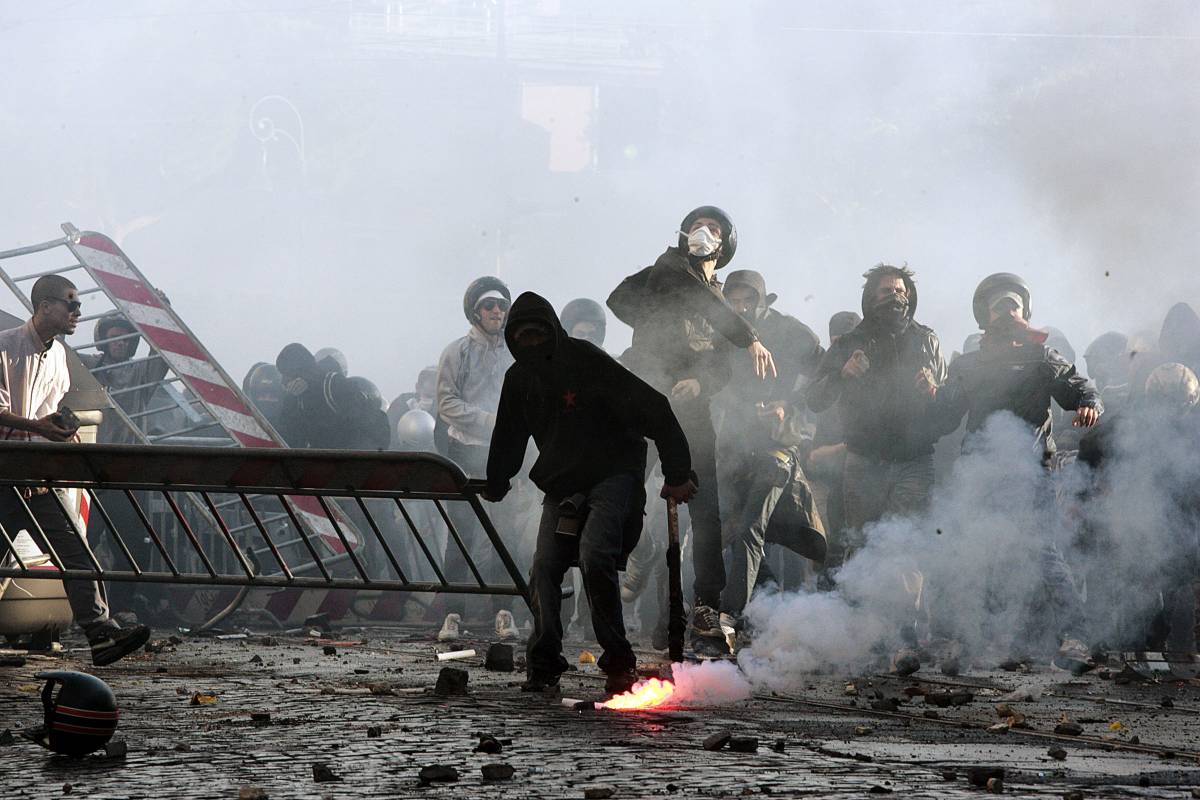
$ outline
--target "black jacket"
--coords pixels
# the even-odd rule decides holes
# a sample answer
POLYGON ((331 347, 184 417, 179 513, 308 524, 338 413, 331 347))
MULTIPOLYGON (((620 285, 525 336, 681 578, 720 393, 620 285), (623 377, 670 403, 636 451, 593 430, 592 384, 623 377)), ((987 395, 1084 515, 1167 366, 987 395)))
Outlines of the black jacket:
POLYGON ((704 398, 710 397, 726 385, 730 378, 730 349, 749 347, 758 337, 754 327, 733 310, 722 295, 719 281, 708 282, 691 265, 682 248, 670 247, 652 265, 627 278, 612 292, 606 302, 617 318, 634 328, 632 346, 622 357, 622 362, 658 390, 668 393, 679 380, 694 378, 700 382, 704 398))
POLYGON ((540 453, 529 474, 535 485, 552 498, 561 498, 585 491, 604 479, 627 471, 644 476, 646 461, 646 437, 655 440, 668 484, 683 484, 692 473, 688 444, 666 398, 589 342, 567 336, 548 301, 528 291, 513 302, 506 327, 506 340, 517 361, 506 371, 490 447, 487 469, 488 492, 497 499, 508 491, 511 479, 520 470, 531 435, 540 453), (522 356, 510 335, 530 318, 545 322, 556 332, 550 355, 535 359, 522 356))
POLYGON ((386 450, 390 443, 390 426, 385 412, 337 370, 327 370, 319 363, 303 376, 307 386, 299 395, 286 394, 282 404, 277 430, 290 447, 297 448, 360 450, 386 450))
POLYGON ((795 318, 767 307, 759 313, 754 325, 763 344, 774 356, 778 377, 762 379, 754 374, 751 358, 734 359, 731 368, 732 379, 719 399, 724 414, 721 437, 731 444, 738 439, 742 439, 740 449, 756 451, 768 445, 791 447, 800 445, 808 432, 808 416, 806 412, 804 379, 815 377, 825 351, 815 333, 807 326, 795 318), (759 418, 757 407, 759 403, 783 402, 787 417, 780 429, 772 435, 759 418))
POLYGON ((1054 349, 1033 342, 1020 346, 1001 345, 966 354, 957 359, 950 368, 948 381, 938 392, 935 403, 938 433, 948 433, 956 428, 966 414, 968 433, 979 430, 991 415, 999 411, 1009 411, 1029 424, 1034 432, 1034 446, 1040 448, 1042 456, 1047 462, 1056 449, 1052 433, 1051 400, 1055 400, 1063 410, 1074 411, 1082 407, 1093 407, 1102 412, 1103 406, 1095 386, 1077 372, 1075 367, 1054 349))
POLYGON ((845 443, 853 453, 890 462, 905 461, 931 454, 937 436, 929 424, 930 399, 917 389, 917 375, 922 368, 929 368, 937 384, 945 381, 946 371, 937 336, 931 329, 910 319, 901 332, 893 336, 867 319, 850 332, 840 337, 824 356, 815 381, 808 391, 809 407, 815 412, 823 412, 836 402, 845 443), (862 378, 848 381, 841 377, 842 367, 856 350, 863 350, 870 362, 868 371, 862 378))

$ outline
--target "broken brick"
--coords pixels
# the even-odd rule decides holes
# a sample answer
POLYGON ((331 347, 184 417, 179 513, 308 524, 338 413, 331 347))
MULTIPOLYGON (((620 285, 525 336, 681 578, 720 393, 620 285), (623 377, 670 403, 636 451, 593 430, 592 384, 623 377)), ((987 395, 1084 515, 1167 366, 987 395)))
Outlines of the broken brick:
POLYGON ((752 737, 734 736, 729 739, 728 748, 730 751, 742 753, 752 753, 757 752, 759 745, 759 741, 757 737, 752 737))
POLYGON ((497 643, 491 645, 488 649, 485 659, 484 668, 490 671, 514 672, 514 648, 510 645, 497 643))
POLYGON ((454 767, 446 765, 435 765, 424 766, 419 772, 419 780, 422 785, 426 785, 437 782, 456 782, 459 778, 459 773, 454 767))
POLYGON ((1063 720, 1054 727, 1054 734, 1073 736, 1077 736, 1083 734, 1083 729, 1081 725, 1075 722, 1068 720, 1063 720))
POLYGON ((473 751, 488 754, 499 754, 502 750, 502 744, 494 737, 487 734, 481 734, 479 742, 473 751))
POLYGON ((732 737, 731 731, 721 731, 707 736, 703 743, 703 748, 707 751, 718 751, 724 748, 728 744, 732 737))
POLYGON ((450 667, 444 667, 440 670, 434 690, 435 695, 443 696, 466 695, 469 675, 466 670, 450 667))
POLYGON ((1050 757, 1056 760, 1065 760, 1067 756, 1067 752, 1064 748, 1057 746, 1053 746, 1046 752, 1050 757))
POLYGON ((244 786, 239 788, 238 796, 238 800, 268 800, 268 795, 265 789, 255 786, 244 786))
POLYGON ((481 770, 482 774, 485 781, 496 781, 511 780, 515 771, 511 764, 501 763, 482 765, 481 770))
POLYGON ((367 730, 367 734, 368 738, 379 738, 382 734, 382 730, 380 726, 369 726, 367 730))
POLYGON ((998 779, 1002 781, 1006 773, 1005 768, 999 767, 976 766, 968 768, 967 773, 968 782, 973 786, 985 789, 988 785, 989 780, 998 779))
POLYGON ((591 786, 584 788, 583 793, 584 800, 606 800, 615 794, 615 789, 610 786, 591 786))
POLYGON ((335 646, 331 645, 324 645, 323 648, 323 654, 327 656, 333 656, 337 654, 337 650, 335 646))
POLYGON ((312 764, 312 772, 314 782, 339 782, 343 780, 327 763, 321 762, 316 762, 312 764))

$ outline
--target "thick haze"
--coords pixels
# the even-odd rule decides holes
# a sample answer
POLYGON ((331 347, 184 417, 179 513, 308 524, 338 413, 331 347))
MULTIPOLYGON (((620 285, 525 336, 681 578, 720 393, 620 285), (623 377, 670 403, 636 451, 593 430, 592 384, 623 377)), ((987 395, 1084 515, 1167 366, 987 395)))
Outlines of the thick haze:
MULTIPOLYGON (((877 261, 906 262, 918 272, 919 318, 939 331, 948 354, 973 330, 969 299, 979 277, 1000 270, 1021 272, 1034 287, 1034 322, 1062 327, 1078 351, 1105 329, 1157 329, 1170 302, 1197 299, 1200 234, 1200 12, 1195 3, 1038 2, 905 3, 797 2, 334 2, 124 0, 120 2, 0 2, 0 61, 5 75, 0 114, 5 190, 0 223, 0 250, 57 237, 62 220, 112 235, 236 378, 292 340, 344 349, 352 372, 374 379, 388 397, 410 389, 419 370, 465 330, 461 291, 478 274, 499 273, 515 290, 536 289, 559 306, 580 294, 603 300, 620 279, 661 254, 686 210, 708 202, 727 208, 742 233, 734 268, 759 268, 784 309, 809 323, 825 339, 829 314, 858 306, 860 274, 877 261)), ((611 319, 610 350, 623 348, 629 331, 611 319)))

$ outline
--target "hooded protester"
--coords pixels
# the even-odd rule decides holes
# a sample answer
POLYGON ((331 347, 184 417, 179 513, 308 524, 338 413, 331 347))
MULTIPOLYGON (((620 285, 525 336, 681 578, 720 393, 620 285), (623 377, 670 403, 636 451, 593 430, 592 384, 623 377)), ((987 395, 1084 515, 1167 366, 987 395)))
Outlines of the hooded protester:
POLYGON ((1159 350, 1162 358, 1168 363, 1179 363, 1185 365, 1195 373, 1200 367, 1200 318, 1189 304, 1180 302, 1170 308, 1164 320, 1159 337, 1159 350))
POLYGON ((728 215, 718 207, 702 206, 688 213, 681 223, 677 245, 668 248, 654 264, 625 279, 608 297, 608 306, 619 319, 634 328, 632 346, 620 357, 625 366, 669 398, 689 440, 693 464, 703 488, 689 508, 693 533, 694 587, 695 603, 689 629, 693 648, 713 656, 728 652, 718 610, 725 583, 716 457, 716 441, 710 399, 730 381, 732 349, 748 349, 755 374, 760 378, 776 374, 774 360, 750 322, 733 310, 725 299, 714 273, 732 260, 737 248, 737 231, 728 215))
MULTIPOLYGON (((1030 426, 1030 445, 1045 469, 1049 470, 1056 450, 1051 414, 1052 399, 1063 409, 1075 412, 1074 426, 1088 429, 1097 423, 1104 409, 1094 385, 1057 351, 1047 346, 1048 333, 1030 327, 1031 299, 1028 284, 1016 274, 998 273, 983 279, 973 297, 973 314, 983 333, 979 351, 960 356, 952 365, 945 385, 935 389, 935 411, 939 430, 947 433, 957 428, 965 414, 967 435, 962 446, 965 452, 971 448, 976 434, 993 414, 1006 411, 1030 426)), ((1040 557, 1047 603, 1056 618, 1059 649, 1054 662, 1063 669, 1083 670, 1089 663, 1089 651, 1080 639, 1084 619, 1073 576, 1055 540, 1054 526, 1049 521, 1038 531, 1030 531, 1030 542, 1041 548, 1040 557)), ((1032 617, 1021 636, 1028 637, 1037 632, 1032 617)), ((1051 514, 1055 505, 1047 497, 1046 511, 1051 514)), ((1044 483, 1045 492, 1052 492, 1048 478, 1044 483)), ((1023 647, 1029 639, 1022 639, 1016 646, 1023 647)))
POLYGON ((523 463, 530 436, 539 452, 528 477, 545 495, 530 581, 535 630, 528 644, 526 691, 542 691, 555 686, 568 665, 562 654, 561 583, 571 564, 578 563, 590 606, 594 631, 604 652, 598 664, 608 677, 606 689, 611 695, 627 691, 637 680, 635 655, 625 635, 617 570, 639 538, 646 499, 642 482, 646 467, 646 437, 655 441, 666 477, 661 496, 687 503, 696 491, 686 439, 667 399, 589 342, 567 336, 548 301, 528 291, 515 301, 504 335, 515 360, 505 376, 488 459, 486 499, 498 503, 508 492, 523 463))
POLYGON ((283 348, 277 357, 275 365, 282 381, 284 395, 279 414, 278 431, 291 448, 370 450, 387 449, 391 434, 386 417, 375 398, 353 379, 347 378, 329 358, 319 362, 308 349, 299 343, 291 343, 283 348))
POLYGON ((583 339, 602 348, 606 337, 607 318, 603 307, 595 301, 587 298, 578 298, 567 303, 562 312, 562 327, 570 337, 583 339))
POLYGON ((931 329, 914 321, 918 295, 911 271, 906 268, 880 264, 864 274, 865 281, 862 297, 863 322, 831 345, 808 392, 809 408, 819 413, 837 405, 846 451, 843 473, 845 525, 856 530, 886 514, 914 512, 925 505, 933 482, 932 455, 935 436, 926 423, 930 404, 930 387, 943 383, 946 372, 937 336, 931 329))
POLYGON ((820 561, 825 556, 824 528, 801 464, 811 447, 812 429, 803 395, 805 381, 814 374, 824 353, 817 336, 799 320, 771 308, 777 296, 767 292, 763 275, 750 269, 731 272, 722 289, 731 307, 752 324, 775 359, 777 376, 756 381, 749 363, 738 359, 732 366, 733 379, 717 399, 721 417, 719 461, 726 516, 725 546, 731 548, 730 575, 721 598, 720 617, 726 636, 743 628, 741 616, 756 583, 775 513, 781 501, 790 503, 801 524, 788 527, 798 535, 790 542, 803 556, 820 561))
MULTIPOLYGON (((464 294, 462 311, 470 324, 467 334, 448 345, 439 358, 436 382, 436 421, 435 440, 446 442, 445 455, 458 464, 469 477, 482 477, 486 471, 489 443, 494 427, 504 374, 514 361, 504 339, 504 330, 511 300, 509 288, 497 277, 485 276, 472 281, 464 294)), ((488 580, 501 578, 502 572, 494 551, 471 509, 463 504, 453 504, 452 519, 471 558, 488 580)), ((438 639, 452 642, 459 637, 459 624, 467 606, 463 595, 451 595, 444 605, 448 612, 438 639)), ((445 576, 451 582, 473 579, 468 564, 456 547, 448 545, 445 557, 445 576)), ((518 634, 509 611, 501 608, 501 598, 492 597, 492 609, 496 616, 496 632, 502 638, 513 638, 518 634)))

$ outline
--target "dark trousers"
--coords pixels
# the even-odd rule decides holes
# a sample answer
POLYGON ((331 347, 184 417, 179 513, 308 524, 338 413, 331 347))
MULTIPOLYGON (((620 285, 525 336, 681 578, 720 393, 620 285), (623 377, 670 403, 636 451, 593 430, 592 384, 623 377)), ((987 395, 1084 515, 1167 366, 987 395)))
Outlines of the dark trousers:
POLYGON ((593 486, 587 493, 588 515, 578 538, 557 533, 559 516, 558 499, 548 497, 544 502, 530 578, 531 603, 534 616, 534 631, 526 649, 529 674, 556 675, 566 670, 567 663, 562 654, 561 585, 567 571, 576 560, 581 571, 596 638, 604 652, 597 663, 604 672, 631 671, 636 665, 636 659, 625 632, 619 586, 618 565, 623 545, 623 532, 639 493, 641 475, 626 473, 610 477, 593 486))
POLYGON ((736 615, 742 613, 757 582, 765 553, 766 533, 772 515, 782 495, 786 481, 781 479, 779 461, 773 457, 749 457, 739 460, 739 471, 732 476, 730 490, 731 504, 727 511, 730 524, 727 528, 726 546, 731 549, 728 579, 721 597, 720 611, 736 615))
MULTIPOLYGON (((26 530, 41 549, 48 553, 53 550, 65 569, 95 569, 88 543, 77 534, 52 493, 35 494, 26 501, 33 518, 26 511, 14 489, 2 489, 0 493, 0 523, 10 539, 15 539, 20 530, 26 530), (39 526, 44 537, 38 531, 39 526)), ((98 582, 87 580, 64 580, 63 584, 76 622, 89 636, 111 625, 108 607, 102 587, 98 582)))
POLYGON ((719 608, 726 581, 723 553, 716 457, 716 436, 707 399, 673 403, 674 410, 689 443, 693 470, 699 479, 699 490, 688 506, 691 521, 693 564, 695 574, 694 593, 697 604, 719 608))

